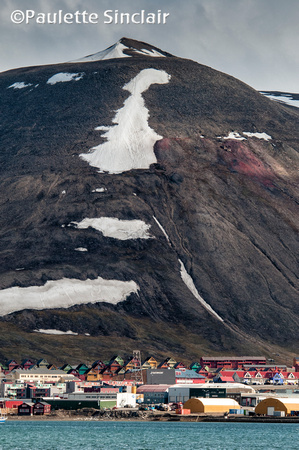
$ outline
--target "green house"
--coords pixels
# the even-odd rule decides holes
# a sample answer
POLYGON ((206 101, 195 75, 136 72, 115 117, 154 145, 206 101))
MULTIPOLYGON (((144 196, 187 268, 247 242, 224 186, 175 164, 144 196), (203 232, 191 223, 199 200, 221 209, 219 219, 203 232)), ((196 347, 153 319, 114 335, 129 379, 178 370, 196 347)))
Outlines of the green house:
POLYGON ((76 368, 77 372, 81 375, 84 375, 87 371, 88 369, 89 371, 89 367, 86 364, 83 363, 79 364, 76 368))
POLYGON ((121 366, 125 365, 124 364, 124 359, 118 355, 114 356, 113 356, 109 362, 110 366, 113 362, 116 362, 121 366))
POLYGON ((60 370, 62 370, 66 372, 67 373, 74 368, 69 364, 64 364, 61 368, 60 366, 60 370))
POLYGON ((36 364, 37 367, 44 368, 48 368, 49 364, 47 361, 48 360, 43 359, 39 359, 36 364))
POLYGON ((195 362, 191 363, 189 367, 191 369, 189 370, 193 370, 196 371, 201 369, 201 366, 199 362, 195 362))

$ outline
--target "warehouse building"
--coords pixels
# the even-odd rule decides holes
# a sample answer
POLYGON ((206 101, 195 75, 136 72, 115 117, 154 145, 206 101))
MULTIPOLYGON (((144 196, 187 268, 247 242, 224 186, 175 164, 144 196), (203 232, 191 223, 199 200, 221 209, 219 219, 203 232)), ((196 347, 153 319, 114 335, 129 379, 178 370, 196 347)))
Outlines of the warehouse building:
POLYGON ((235 400, 227 398, 192 398, 184 403, 184 409, 189 409, 191 413, 204 413, 208 414, 215 413, 222 413, 229 412, 229 410, 239 410, 240 406, 235 400))
POLYGON ((185 402, 192 397, 197 398, 231 398, 239 402, 241 399, 241 393, 253 393, 256 391, 250 386, 248 386, 241 383, 204 383, 206 384, 193 385, 195 384, 188 385, 184 384, 180 385, 178 384, 170 386, 168 391, 169 399, 169 403, 180 402, 185 402))
POLYGON ((257 405, 255 409, 255 413, 261 415, 279 415, 283 416, 290 415, 299 415, 299 396, 297 397, 285 397, 267 398, 263 400, 257 405))

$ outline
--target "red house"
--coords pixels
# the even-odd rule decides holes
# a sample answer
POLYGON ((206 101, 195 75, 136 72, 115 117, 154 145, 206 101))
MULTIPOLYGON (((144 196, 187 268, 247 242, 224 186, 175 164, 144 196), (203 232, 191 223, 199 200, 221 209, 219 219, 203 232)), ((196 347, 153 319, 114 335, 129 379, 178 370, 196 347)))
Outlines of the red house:
POLYGON ((231 357, 233 356, 220 357, 214 356, 216 357, 201 357, 200 361, 200 365, 203 367, 213 368, 242 369, 244 365, 249 365, 253 366, 260 365, 265 365, 267 361, 265 357, 248 356, 240 357, 231 357))
POLYGON ((34 361, 31 359, 24 359, 21 363, 22 368, 26 370, 27 370, 33 366, 34 365, 34 361))
POLYGON ((14 360, 9 360, 7 364, 8 370, 9 372, 15 369, 21 368, 20 367, 20 365, 14 360))
POLYGON ((32 402, 25 402, 18 406, 18 415, 24 415, 29 416, 33 415, 33 411, 34 403, 32 402))
POLYGON ((51 405, 45 402, 38 402, 34 404, 33 409, 33 414, 36 415, 49 415, 51 412, 51 405))

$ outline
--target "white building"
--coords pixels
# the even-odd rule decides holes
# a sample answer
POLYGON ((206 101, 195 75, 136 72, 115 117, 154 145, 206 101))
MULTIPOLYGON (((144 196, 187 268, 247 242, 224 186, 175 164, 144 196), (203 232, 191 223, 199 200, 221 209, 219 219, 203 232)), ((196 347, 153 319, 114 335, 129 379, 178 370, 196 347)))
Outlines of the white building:
POLYGON ((169 403, 181 402, 184 403, 188 400, 193 397, 199 397, 212 398, 225 397, 235 393, 243 393, 255 392, 254 388, 250 386, 245 385, 241 383, 206 383, 202 384, 194 385, 179 384, 173 385, 169 387, 169 403))
POLYGON ((19 380, 23 382, 54 383, 58 383, 77 379, 73 374, 67 374, 62 370, 50 370, 46 368, 38 368, 36 369, 27 369, 29 370, 21 369, 17 369, 13 370, 10 374, 11 379, 15 381, 19 380))

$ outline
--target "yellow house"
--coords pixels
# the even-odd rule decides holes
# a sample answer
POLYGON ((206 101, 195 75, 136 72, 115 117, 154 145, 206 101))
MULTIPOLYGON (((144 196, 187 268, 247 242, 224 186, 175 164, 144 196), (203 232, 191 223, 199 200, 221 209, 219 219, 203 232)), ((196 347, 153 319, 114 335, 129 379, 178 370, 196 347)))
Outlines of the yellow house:
POLYGON ((274 412, 283 412, 287 415, 291 415, 291 411, 299 411, 299 398, 293 397, 277 398, 271 397, 273 398, 267 398, 263 400, 256 406, 255 411, 256 414, 265 415, 274 415, 274 412))
POLYGON ((92 368, 86 372, 86 381, 97 381, 102 380, 103 377, 99 370, 94 368, 92 368))
POLYGON ((147 358, 146 358, 142 365, 142 369, 156 369, 158 365, 158 363, 156 359, 152 356, 151 356, 147 358))
POLYGON ((190 409, 190 413, 222 413, 229 412, 230 409, 240 409, 240 406, 235 400, 227 398, 192 398, 184 403, 184 409, 190 409))

